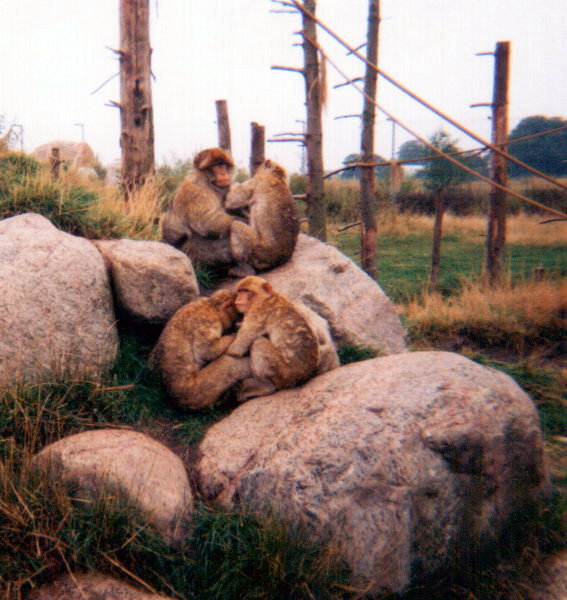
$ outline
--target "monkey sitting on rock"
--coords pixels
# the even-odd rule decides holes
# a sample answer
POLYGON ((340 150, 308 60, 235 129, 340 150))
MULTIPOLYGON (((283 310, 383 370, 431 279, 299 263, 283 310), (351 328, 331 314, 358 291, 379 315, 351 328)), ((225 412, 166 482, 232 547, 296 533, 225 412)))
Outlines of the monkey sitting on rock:
POLYGON ((162 237, 164 241, 182 250, 194 263, 218 266, 228 266, 234 263, 229 240, 231 227, 237 216, 228 213, 222 205, 232 183, 234 164, 231 155, 219 148, 209 148, 198 153, 194 158, 192 172, 180 185, 173 197, 162 224, 162 237))
POLYGON ((230 246, 233 257, 240 264, 249 264, 257 271, 263 271, 284 263, 289 260, 295 248, 299 232, 299 220, 295 203, 286 181, 286 172, 281 166, 270 160, 265 160, 250 180, 231 188, 224 201, 225 208, 234 210, 248 207, 249 213, 249 224, 234 219, 230 228, 230 246))

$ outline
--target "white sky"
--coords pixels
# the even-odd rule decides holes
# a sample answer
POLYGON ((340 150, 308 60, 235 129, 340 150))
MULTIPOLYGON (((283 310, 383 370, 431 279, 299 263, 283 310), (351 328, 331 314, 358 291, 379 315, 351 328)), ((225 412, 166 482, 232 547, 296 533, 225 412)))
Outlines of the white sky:
MULTIPOLYGON (((151 0, 151 29, 155 139, 157 163, 192 157, 197 150, 218 144, 215 99, 228 100, 234 156, 237 164, 248 167, 251 121, 265 125, 267 138, 281 132, 300 131, 305 114, 303 80, 299 74, 270 70, 270 65, 302 66, 302 49, 294 46, 301 23, 300 15, 274 14, 275 5, 268 0, 151 0)), ((486 139, 490 138, 489 108, 470 108, 469 104, 492 101, 493 57, 475 57, 476 52, 493 51, 497 41, 511 41, 510 129, 522 118, 536 114, 567 116, 567 0, 381 0, 380 66, 391 76, 486 139)), ((119 69, 116 57, 107 47, 118 48, 118 0, 0 0, 0 114, 8 124, 23 124, 25 151, 56 139, 81 140, 81 128, 74 123, 83 123, 85 139, 105 165, 120 156, 118 110, 104 105, 111 100, 119 100, 118 76, 92 96, 92 92, 119 69)), ((326 170, 340 167, 345 156, 360 149, 360 120, 334 118, 341 115, 361 113, 362 96, 350 87, 332 88, 343 79, 329 66, 329 90, 324 129, 324 157, 326 170)), ((317 16, 354 47, 365 41, 368 0, 318 0, 317 16)), ((397 117, 428 138, 443 122, 380 79, 377 100, 397 117)), ((319 43, 350 77, 364 75, 364 65, 319 29, 319 43)), ((293 143, 269 144, 265 153, 292 171, 299 170, 302 149, 293 143)), ((376 132, 378 153, 390 157, 393 127, 379 115, 376 132)), ((476 143, 447 127, 463 148, 476 147, 476 143)), ((411 138, 397 129, 396 146, 411 138)))

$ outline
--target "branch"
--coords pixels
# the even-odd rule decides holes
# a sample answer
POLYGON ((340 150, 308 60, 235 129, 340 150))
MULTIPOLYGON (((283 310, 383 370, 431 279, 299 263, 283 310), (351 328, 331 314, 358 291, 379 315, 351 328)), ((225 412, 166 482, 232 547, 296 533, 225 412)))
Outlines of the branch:
POLYGON ((305 74, 303 69, 301 68, 288 67, 275 65, 276 66, 271 66, 271 69, 276 70, 281 70, 288 71, 297 72, 303 75, 305 74))
POLYGON ((360 118, 363 116, 359 114, 352 114, 350 115, 344 115, 338 116, 333 119, 337 120, 339 119, 354 118, 360 118))
POLYGON ((91 93, 90 95, 94 95, 96 93, 101 89, 108 83, 113 79, 119 75, 119 72, 116 73, 107 79, 98 87, 92 92, 91 93))
POLYGON ((346 86, 359 81, 363 81, 363 78, 361 77, 356 77, 345 82, 338 84, 334 86, 334 89, 338 89, 338 88, 346 86))
POLYGON ((278 139, 268 139, 267 142, 294 142, 299 143, 303 145, 305 145, 305 141, 303 139, 295 138, 282 138, 278 139))
POLYGON ((357 222, 352 223, 343 227, 338 229, 337 231, 340 232, 347 230, 361 224, 361 221, 357 221, 357 222))

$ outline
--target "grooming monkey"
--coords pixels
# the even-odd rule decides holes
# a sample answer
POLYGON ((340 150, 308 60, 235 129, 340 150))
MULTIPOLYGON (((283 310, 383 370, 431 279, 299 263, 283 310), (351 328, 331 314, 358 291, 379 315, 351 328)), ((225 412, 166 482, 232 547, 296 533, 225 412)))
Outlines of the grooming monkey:
POLYGON ((233 186, 227 195, 224 204, 227 209, 236 209, 249 208, 249 224, 239 221, 232 221, 230 232, 230 244, 233 257, 237 262, 250 264, 256 271, 263 271, 284 263, 289 260, 295 248, 299 231, 299 220, 295 203, 286 181, 286 172, 282 167, 270 160, 265 160, 251 179, 242 184, 233 186))
POLYGON ((228 213, 223 206, 223 202, 232 182, 234 163, 230 155, 220 148, 209 148, 198 153, 193 160, 193 171, 181 184, 173 197, 162 226, 162 237, 164 241, 182 250, 196 263, 215 265, 229 265, 233 263, 229 238, 231 226, 237 217, 228 213))
POLYGON ((205 298, 189 303, 177 311, 164 328, 157 343, 150 356, 150 361, 159 371, 168 394, 178 407, 184 409, 198 409, 213 406, 222 394, 240 380, 250 377, 250 362, 248 358, 233 357, 223 354, 234 339, 234 335, 226 334, 233 326, 238 316, 234 304, 235 294, 227 290, 219 290, 209 298, 205 298))
POLYGON ((236 337, 227 350, 227 355, 236 359, 242 359, 249 351, 251 376, 243 380, 239 397, 241 401, 257 396, 270 394, 277 390, 298 386, 316 374, 319 363, 319 348, 317 336, 307 320, 296 306, 284 296, 276 292, 268 281, 256 276, 248 276, 237 284, 235 304, 236 310, 244 315, 242 323, 236 337))

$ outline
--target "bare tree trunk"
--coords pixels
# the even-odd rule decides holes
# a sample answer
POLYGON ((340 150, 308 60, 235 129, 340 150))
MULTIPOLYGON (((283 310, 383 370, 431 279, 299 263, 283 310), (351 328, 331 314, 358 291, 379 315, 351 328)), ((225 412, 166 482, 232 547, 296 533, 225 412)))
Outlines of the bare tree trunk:
POLYGON ((217 100, 216 103, 217 119, 219 143, 219 147, 231 154, 231 133, 230 129, 228 109, 226 100, 217 100))
POLYGON ((441 245, 443 219, 445 208, 445 192, 443 187, 436 192, 434 197, 435 213, 432 252, 432 262, 430 280, 430 289, 433 290, 437 287, 438 283, 440 269, 441 245))
MULTIPOLYGON (((322 102, 324 90, 322 83, 322 72, 319 62, 316 23, 304 13, 302 13, 303 25, 304 72, 306 96, 307 114, 306 148, 308 181, 306 194, 308 227, 309 234, 323 241, 327 241, 326 216, 326 204, 324 194, 324 175, 322 145, 322 102)), ((305 9, 314 15, 316 10, 316 0, 304 0, 305 9)))
MULTIPOLYGON (((492 185, 489 198, 489 211, 486 254, 486 270, 490 284, 495 284, 502 280, 504 272, 504 254, 506 239, 506 192, 492 185)), ((496 53, 492 113, 492 144, 506 150, 505 142, 508 134, 508 95, 509 73, 509 42, 497 42, 496 53)), ((491 157, 491 179, 502 186, 507 186, 506 159, 493 151, 491 157)))
POLYGON ((250 175, 252 178, 258 167, 265 161, 265 127, 255 122, 251 122, 251 146, 250 169, 250 175))
POLYGON ((49 161, 50 173, 53 178, 58 178, 60 173, 60 166, 62 161, 60 158, 60 151, 59 147, 52 147, 51 152, 49 157, 49 161))
MULTIPOLYGON (((360 205, 362 229, 361 234, 361 265, 364 271, 374 279, 377 274, 376 264, 377 230, 376 219, 377 205, 374 167, 362 167, 360 178, 360 205)), ((373 162, 374 156, 374 147, 375 105, 377 89, 377 72, 367 64, 366 69, 364 89, 365 93, 362 120, 361 151, 361 161, 367 163, 373 162)), ((367 60, 377 67, 378 55, 378 40, 380 17, 380 0, 369 0, 367 43, 367 60)))
POLYGON ((121 123, 122 177, 127 197, 134 188, 142 185, 148 176, 153 174, 155 169, 154 150, 153 110, 151 92, 151 51, 149 35, 149 0, 120 0, 120 45, 121 123))

